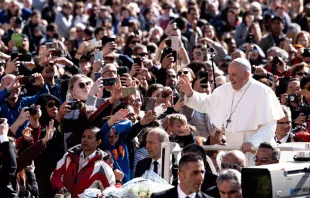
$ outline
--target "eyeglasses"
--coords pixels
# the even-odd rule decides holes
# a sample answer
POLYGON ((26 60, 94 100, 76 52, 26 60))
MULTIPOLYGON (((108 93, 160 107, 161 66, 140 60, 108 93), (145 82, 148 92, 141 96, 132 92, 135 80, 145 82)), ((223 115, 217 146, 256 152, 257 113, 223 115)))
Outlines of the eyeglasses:
POLYGON ((309 73, 305 72, 297 72, 296 74, 299 76, 305 76, 309 73))
POLYGON ((174 78, 172 79, 176 78, 176 75, 168 75, 165 77, 170 78, 174 78))
POLYGON ((88 82, 80 82, 79 84, 79 88, 83 89, 87 86, 91 85, 91 81, 86 81, 88 82))
POLYGON ((141 54, 137 54, 137 56, 142 56, 140 57, 146 56, 149 54, 147 53, 139 53, 141 54))
POLYGON ((277 124, 282 125, 288 125, 292 123, 289 121, 287 122, 277 122, 277 124))
POLYGON ((52 102, 46 104, 48 108, 50 108, 57 107, 56 103, 52 102))
POLYGON ((135 40, 137 41, 133 41, 129 42, 132 44, 136 44, 141 42, 139 41, 135 40))
POLYGON ((256 156, 253 158, 254 162, 256 162, 260 161, 262 163, 267 163, 268 162, 268 158, 266 157, 264 157, 260 158, 256 156))
POLYGON ((201 56, 203 54, 200 52, 194 52, 194 55, 197 56, 201 56))
POLYGON ((182 71, 184 72, 179 71, 178 74, 178 76, 183 75, 189 74, 188 73, 188 71, 182 71))
POLYGON ((221 168, 224 169, 228 169, 226 168, 231 169, 235 169, 236 170, 241 169, 244 167, 236 164, 229 164, 221 163, 221 168))

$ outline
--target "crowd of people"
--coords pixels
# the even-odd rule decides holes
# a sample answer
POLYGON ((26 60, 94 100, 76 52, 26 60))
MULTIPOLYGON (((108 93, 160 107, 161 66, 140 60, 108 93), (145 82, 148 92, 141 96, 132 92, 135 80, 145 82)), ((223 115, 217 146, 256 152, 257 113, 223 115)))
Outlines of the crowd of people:
POLYGON ((241 172, 243 167, 280 163, 280 152, 276 144, 295 142, 310 142, 309 126, 310 116, 310 35, 309 30, 310 2, 306 0, 146 0, 142 1, 114 0, 61 1, 51 0, 2 0, 0 4, 0 164, 0 197, 52 197, 56 194, 69 195, 75 198, 87 189, 96 188, 103 192, 110 187, 118 188, 134 178, 141 177, 148 169, 163 176, 161 143, 176 142, 182 149, 182 156, 179 161, 173 189, 155 194, 151 197, 177 197, 181 198, 206 197, 242 197, 241 172), (204 150, 203 145, 235 145, 241 149, 225 152, 204 150), (251 153, 253 146, 258 148, 255 155, 251 153), (217 173, 211 172, 211 166, 215 167, 217 173), (207 158, 213 160, 210 165, 207 158))

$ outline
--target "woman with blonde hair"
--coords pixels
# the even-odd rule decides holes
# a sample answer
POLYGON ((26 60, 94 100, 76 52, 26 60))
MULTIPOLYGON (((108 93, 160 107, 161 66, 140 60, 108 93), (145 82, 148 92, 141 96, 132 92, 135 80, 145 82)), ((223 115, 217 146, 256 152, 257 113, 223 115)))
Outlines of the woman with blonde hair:
POLYGON ((59 112, 61 114, 62 130, 64 137, 65 152, 71 147, 76 145, 80 143, 82 134, 86 128, 87 124, 87 109, 85 103, 88 97, 89 92, 93 83, 91 79, 86 76, 82 74, 77 74, 72 76, 68 84, 67 101, 61 105, 59 112))

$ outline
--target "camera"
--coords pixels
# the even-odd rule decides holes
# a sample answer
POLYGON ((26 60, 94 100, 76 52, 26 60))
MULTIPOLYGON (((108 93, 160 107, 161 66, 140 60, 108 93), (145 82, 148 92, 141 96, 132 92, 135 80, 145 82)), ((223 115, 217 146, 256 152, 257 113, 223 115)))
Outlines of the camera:
POLYGON ((216 50, 214 48, 210 47, 208 48, 207 49, 207 53, 211 55, 216 55, 216 50))
POLYGON ((254 38, 255 37, 251 34, 250 33, 246 39, 246 42, 251 44, 255 43, 254 38))
POLYGON ((162 61, 164 57, 168 54, 172 54, 173 60, 173 62, 176 62, 177 60, 177 51, 173 50, 172 47, 172 43, 171 39, 167 39, 166 41, 166 45, 167 47, 163 49, 163 51, 161 57, 161 61, 162 61))
POLYGON ((137 57, 133 59, 135 64, 139 65, 141 68, 142 64, 142 59, 138 57, 137 57))
POLYGON ((104 36, 101 41, 102 41, 102 46, 104 46, 108 43, 111 42, 115 42, 116 40, 116 38, 114 37, 104 36))
POLYGON ((305 48, 302 54, 303 57, 310 57, 310 48, 305 48))
POLYGON ((17 27, 21 27, 21 24, 22 26, 23 21, 22 17, 18 16, 17 16, 15 20, 15 26, 17 27))
POLYGON ((55 50, 53 50, 51 54, 53 57, 66 57, 67 56, 67 52, 65 50, 61 50, 57 49, 55 50))
POLYGON ((36 106, 33 106, 28 108, 24 111, 29 111, 30 115, 34 115, 38 113, 37 112, 36 106))
POLYGON ((35 77, 33 76, 24 76, 24 77, 20 79, 20 84, 29 85, 33 85, 35 82, 35 77))
POLYGON ((116 78, 104 78, 106 79, 102 79, 102 84, 105 86, 111 86, 115 84, 116 78))
POLYGON ((81 109, 82 105, 83 104, 79 101, 72 101, 67 104, 70 105, 70 108, 68 109, 73 110, 77 110, 81 109))
POLYGON ((290 94, 292 95, 288 95, 288 101, 291 102, 297 102, 298 100, 298 98, 296 94, 290 94))
POLYGON ((14 52, 12 53, 11 54, 11 60, 13 60, 18 57, 18 61, 21 61, 30 62, 31 60, 32 59, 30 54, 23 54, 15 52, 14 52))

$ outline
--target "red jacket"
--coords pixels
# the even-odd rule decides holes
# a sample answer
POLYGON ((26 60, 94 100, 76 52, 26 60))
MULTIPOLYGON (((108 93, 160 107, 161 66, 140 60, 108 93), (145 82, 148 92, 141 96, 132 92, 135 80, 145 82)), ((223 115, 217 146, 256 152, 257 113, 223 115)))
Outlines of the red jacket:
POLYGON ((79 194, 83 193, 85 189, 92 188, 97 188, 103 190, 111 186, 115 186, 115 177, 113 171, 109 165, 102 159, 108 155, 99 149, 97 149, 95 157, 89 160, 87 164, 78 172, 79 166, 79 160, 82 149, 80 145, 77 145, 69 150, 57 164, 57 166, 53 172, 51 176, 51 184, 53 189, 57 192, 60 188, 65 187, 67 188, 73 198, 77 198, 79 194))

